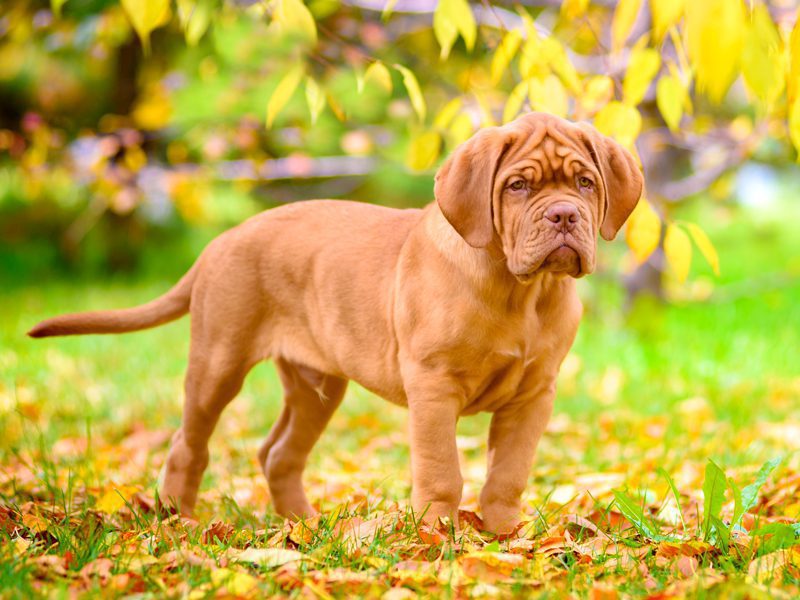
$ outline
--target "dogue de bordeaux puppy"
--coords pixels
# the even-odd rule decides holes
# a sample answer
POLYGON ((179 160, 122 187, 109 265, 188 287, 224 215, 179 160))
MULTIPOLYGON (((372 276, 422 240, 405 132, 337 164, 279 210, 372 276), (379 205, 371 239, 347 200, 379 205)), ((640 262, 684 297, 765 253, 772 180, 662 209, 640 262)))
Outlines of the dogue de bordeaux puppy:
POLYGON ((611 241, 639 201, 644 180, 630 152, 584 123, 573 123, 544 113, 530 113, 504 126, 483 129, 457 148, 435 176, 435 201, 422 209, 399 210, 363 203, 326 200, 301 202, 262 212, 214 239, 187 273, 167 294, 137 308, 63 315, 38 324, 28 334, 34 337, 126 332, 155 327, 191 312, 191 340, 182 425, 172 439, 159 496, 191 515, 209 455, 208 442, 222 410, 235 397, 252 366, 270 357, 275 361, 284 389, 284 408, 258 453, 277 512, 290 518, 315 514, 301 483, 309 453, 344 396, 348 379, 409 410, 413 509, 430 521, 446 516, 456 519, 463 486, 456 444, 456 424, 459 417, 485 411, 493 413, 488 440, 488 475, 479 500, 486 529, 506 533, 518 523, 522 498, 538 442, 552 412, 558 370, 575 337, 582 311, 574 279, 593 272, 597 231, 611 241))

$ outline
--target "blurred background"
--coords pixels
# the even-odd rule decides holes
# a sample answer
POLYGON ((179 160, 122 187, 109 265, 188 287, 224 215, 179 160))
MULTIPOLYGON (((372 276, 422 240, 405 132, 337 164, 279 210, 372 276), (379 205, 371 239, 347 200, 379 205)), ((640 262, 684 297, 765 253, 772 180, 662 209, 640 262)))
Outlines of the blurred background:
MULTIPOLYGON (((598 273, 579 283, 587 314, 576 345, 563 368, 554 432, 536 476, 557 481, 566 468, 648 473, 654 463, 676 466, 689 455, 714 456, 728 465, 749 464, 800 446, 800 253, 797 150, 800 139, 800 37, 794 0, 685 2, 678 0, 467 2, 463 0, 325 0, 220 1, 4 0, 0 9, 0 424, 3 458, 95 432, 113 441, 139 427, 172 429, 179 419, 188 322, 119 338, 93 337, 33 342, 23 335, 36 321, 60 312, 128 306, 148 300, 172 286, 213 236, 263 209, 311 198, 346 198, 398 207, 419 207, 431 201, 434 169, 454 147, 480 127, 500 124, 531 108, 589 121, 636 152, 646 173, 646 199, 619 240, 601 245, 598 273)), ((327 460, 346 461, 352 449, 403 422, 403 412, 379 403, 357 387, 333 428, 348 434, 346 445, 329 435, 327 460)), ((253 374, 238 405, 239 419, 225 419, 247 460, 276 415, 279 394, 271 366, 253 374)))

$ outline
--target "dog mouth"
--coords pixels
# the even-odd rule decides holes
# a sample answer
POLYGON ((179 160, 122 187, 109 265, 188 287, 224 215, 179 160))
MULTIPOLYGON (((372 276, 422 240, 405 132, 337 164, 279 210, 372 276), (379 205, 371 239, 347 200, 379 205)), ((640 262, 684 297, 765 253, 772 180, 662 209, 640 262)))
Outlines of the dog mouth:
POLYGON ((576 278, 581 276, 582 272, 582 261, 581 256, 577 250, 568 244, 561 244, 546 255, 540 264, 526 272, 520 273, 512 273, 519 282, 525 284, 529 283, 537 274, 545 272, 558 273, 571 276, 576 278))
POLYGON ((580 255, 575 249, 567 245, 561 245, 550 253, 546 257, 539 269, 541 271, 547 271, 559 273, 564 273, 575 276, 580 273, 581 267, 580 255))

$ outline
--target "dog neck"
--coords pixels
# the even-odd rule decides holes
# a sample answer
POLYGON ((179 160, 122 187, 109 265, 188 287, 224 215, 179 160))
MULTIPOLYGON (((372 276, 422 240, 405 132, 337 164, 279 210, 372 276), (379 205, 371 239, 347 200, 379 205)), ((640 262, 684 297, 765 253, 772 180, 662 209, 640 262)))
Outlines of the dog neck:
POLYGON ((475 248, 469 245, 455 230, 442 213, 435 201, 426 210, 424 221, 425 234, 438 251, 439 259, 448 263, 454 273, 458 274, 467 287, 476 291, 486 300, 490 299, 503 306, 518 305, 533 301, 543 293, 555 286, 562 285, 566 276, 547 272, 537 273, 527 284, 521 284, 509 271, 498 235, 486 248, 475 248))

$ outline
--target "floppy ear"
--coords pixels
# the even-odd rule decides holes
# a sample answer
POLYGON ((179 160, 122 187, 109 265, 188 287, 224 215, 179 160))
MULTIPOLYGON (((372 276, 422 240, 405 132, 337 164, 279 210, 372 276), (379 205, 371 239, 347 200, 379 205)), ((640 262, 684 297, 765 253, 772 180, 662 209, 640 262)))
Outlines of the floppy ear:
POLYGON ((434 192, 436 200, 445 218, 469 245, 478 248, 483 248, 491 242, 494 232, 492 212, 492 198, 496 173, 501 157, 511 141, 509 134, 496 127, 491 127, 480 131, 458 147, 436 174, 434 192))
POLYGON ((605 240, 612 240, 633 211, 642 195, 644 179, 635 160, 629 151, 615 141, 601 134, 588 124, 580 123, 581 128, 587 135, 593 158, 602 176, 605 193, 605 215, 599 231, 605 240))

